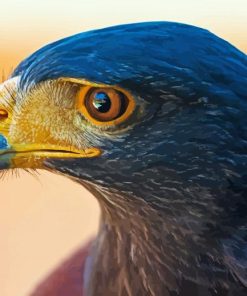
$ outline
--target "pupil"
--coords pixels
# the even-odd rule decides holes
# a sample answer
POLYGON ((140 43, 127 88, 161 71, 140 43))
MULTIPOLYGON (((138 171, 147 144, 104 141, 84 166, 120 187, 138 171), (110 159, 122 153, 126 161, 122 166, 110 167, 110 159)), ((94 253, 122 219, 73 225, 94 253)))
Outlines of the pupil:
POLYGON ((99 112, 104 113, 110 110, 111 106, 111 101, 109 97, 106 93, 102 92, 99 92, 94 95, 93 104, 93 105, 99 112))

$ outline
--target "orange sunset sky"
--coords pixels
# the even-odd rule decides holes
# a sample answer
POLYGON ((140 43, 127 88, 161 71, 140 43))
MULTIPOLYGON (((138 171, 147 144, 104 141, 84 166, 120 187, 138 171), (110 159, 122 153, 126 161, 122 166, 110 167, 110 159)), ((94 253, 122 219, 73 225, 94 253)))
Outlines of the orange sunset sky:
MULTIPOLYGON (((23 173, 18 179, 9 177, 0 181, 0 296, 26 296, 39 281, 65 258, 75 250, 97 230, 99 211, 96 201, 87 191, 65 178, 41 172, 38 179, 23 173)), ((7 76, 10 72, 22 59, 45 44, 82 31, 118 24, 143 21, 164 20, 183 22, 206 28, 223 38, 227 40, 246 53, 247 49, 247 0, 125 0, 1 0, 0 13, 0 72, 7 76)))

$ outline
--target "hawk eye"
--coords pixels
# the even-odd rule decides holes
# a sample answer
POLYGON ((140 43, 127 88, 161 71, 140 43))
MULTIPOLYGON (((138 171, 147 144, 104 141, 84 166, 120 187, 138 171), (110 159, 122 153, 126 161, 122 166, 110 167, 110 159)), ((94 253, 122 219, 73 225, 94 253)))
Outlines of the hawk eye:
POLYGON ((128 102, 125 96, 120 92, 110 88, 100 89, 102 88, 92 88, 86 96, 85 102, 85 106, 88 112, 92 118, 101 122, 108 122, 116 119, 122 115, 126 110, 128 106, 128 102))
POLYGON ((78 108, 85 118, 94 124, 104 126, 116 125, 122 122, 128 118, 134 110, 135 104, 133 97, 125 90, 121 89, 117 87, 113 87, 105 85, 94 86, 86 85, 80 89, 77 95, 77 106, 78 108))

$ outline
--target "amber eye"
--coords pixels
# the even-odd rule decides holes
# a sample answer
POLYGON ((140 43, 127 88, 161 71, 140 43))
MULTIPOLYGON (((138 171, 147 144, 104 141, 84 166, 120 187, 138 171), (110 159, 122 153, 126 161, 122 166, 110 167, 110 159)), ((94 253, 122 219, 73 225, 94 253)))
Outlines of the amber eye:
POLYGON ((96 88, 88 93, 86 98, 85 105, 89 113, 94 119, 105 122, 106 121, 110 121, 115 119, 119 117, 125 111, 126 107, 126 103, 124 98, 122 94, 112 89, 101 89, 96 88))
POLYGON ((100 85, 94 86, 89 85, 85 85, 79 89, 76 98, 76 107, 82 114, 86 119, 95 125, 107 127, 117 125, 125 121, 133 112, 135 108, 135 101, 132 95, 128 91, 116 86, 111 87, 111 86, 100 85))
POLYGON ((107 88, 92 88, 87 94, 85 100, 85 106, 87 110, 91 117, 97 120, 102 122, 106 122, 111 121, 121 116, 126 110, 128 106, 128 102, 124 94, 120 92, 113 89, 107 88))

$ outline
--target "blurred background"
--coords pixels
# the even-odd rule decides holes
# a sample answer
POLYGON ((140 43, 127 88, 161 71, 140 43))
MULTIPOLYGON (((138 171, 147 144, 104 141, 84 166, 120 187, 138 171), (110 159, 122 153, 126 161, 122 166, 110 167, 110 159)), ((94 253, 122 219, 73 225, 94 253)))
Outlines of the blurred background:
MULTIPOLYGON (((40 171, 37 177, 22 172, 18 178, 10 175, 0 182, 0 296, 25 296, 41 280, 63 260, 76 250, 86 241, 96 233, 98 224, 99 212, 98 206, 94 198, 80 186, 62 177, 40 171)), ((247 5, 246 0, 175 0, 171 1, 161 0, 144 1, 140 0, 69 0, 10 0, 6 1, 2 0, 0 8, 0 73, 5 76, 24 58, 35 50, 48 43, 60 38, 83 31, 117 24, 153 20, 167 20, 187 23, 206 28, 223 38, 227 40, 246 53, 247 49, 247 19, 246 15, 247 5)))

